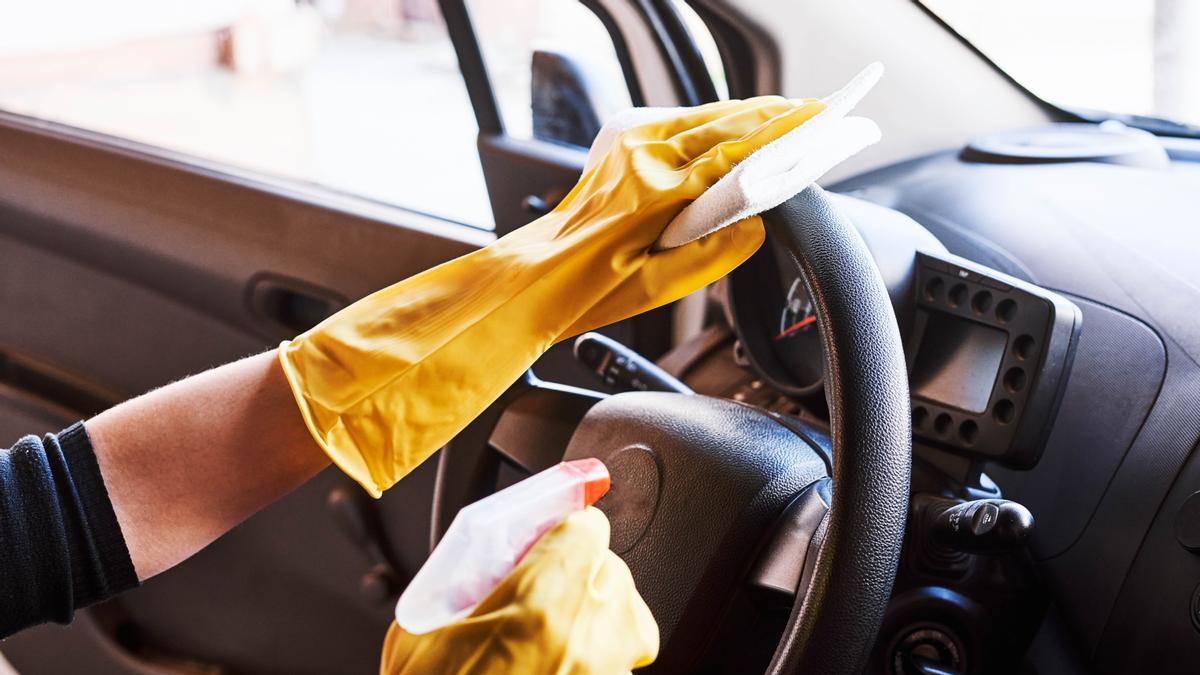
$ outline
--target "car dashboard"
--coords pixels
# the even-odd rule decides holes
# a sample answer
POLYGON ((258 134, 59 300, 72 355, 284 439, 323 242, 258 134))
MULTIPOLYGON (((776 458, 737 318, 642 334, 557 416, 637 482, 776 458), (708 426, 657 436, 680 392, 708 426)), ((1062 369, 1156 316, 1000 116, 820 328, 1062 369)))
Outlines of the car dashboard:
MULTIPOLYGON (((1187 161, 1008 161, 964 151, 933 155, 873 172, 832 186, 842 209, 864 237, 890 293, 908 358, 913 406, 915 511, 923 493, 959 499, 1000 496, 1026 506, 1037 521, 1027 548, 1011 559, 974 555, 965 563, 930 565, 929 554, 908 543, 876 657, 880 670, 906 672, 893 657, 913 644, 966 672, 991 672, 1005 650, 1029 651, 1021 666, 1032 672, 1088 671, 1084 663, 1102 664, 1102 672, 1183 671, 1200 657, 1200 533, 1200 519, 1186 516, 1200 507, 1200 465, 1193 453, 1200 435, 1200 323, 1194 319, 1200 300, 1199 164, 1187 161)), ((819 329, 803 283, 786 253, 769 243, 715 290, 726 320, 665 358, 661 364, 699 392, 725 396, 818 423, 827 420, 819 329)))

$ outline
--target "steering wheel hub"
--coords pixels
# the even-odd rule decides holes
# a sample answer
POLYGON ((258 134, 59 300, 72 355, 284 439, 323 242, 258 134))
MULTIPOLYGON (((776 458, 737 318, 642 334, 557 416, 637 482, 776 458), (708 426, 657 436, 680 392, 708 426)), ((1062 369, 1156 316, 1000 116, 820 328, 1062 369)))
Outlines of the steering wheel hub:
POLYGON ((704 653, 695 647, 710 642, 723 614, 781 513, 801 490, 827 475, 825 460, 805 439, 762 411, 727 400, 693 395, 640 392, 615 395, 595 405, 582 421, 566 450, 566 460, 596 456, 611 468, 613 490, 597 505, 608 514, 613 530, 613 547, 627 562, 658 623, 663 647, 654 670, 686 673, 704 653))

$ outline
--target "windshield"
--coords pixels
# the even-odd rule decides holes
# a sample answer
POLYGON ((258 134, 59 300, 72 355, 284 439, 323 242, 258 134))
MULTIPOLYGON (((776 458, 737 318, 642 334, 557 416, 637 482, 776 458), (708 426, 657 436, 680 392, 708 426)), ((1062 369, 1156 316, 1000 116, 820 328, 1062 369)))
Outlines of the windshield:
POLYGON ((917 0, 1013 78, 1041 99, 1090 118, 1099 113, 1156 117, 1186 125, 1200 125, 1200 0, 917 0))

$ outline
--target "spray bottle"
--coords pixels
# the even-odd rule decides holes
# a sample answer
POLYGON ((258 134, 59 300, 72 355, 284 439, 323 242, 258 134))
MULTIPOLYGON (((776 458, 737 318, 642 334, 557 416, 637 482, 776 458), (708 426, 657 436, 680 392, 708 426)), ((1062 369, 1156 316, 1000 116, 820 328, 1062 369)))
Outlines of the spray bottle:
POLYGON ((400 597, 395 612, 396 622, 410 634, 424 634, 466 617, 515 567, 541 536, 572 513, 591 505, 608 491, 610 483, 609 471, 600 460, 590 458, 564 462, 461 509, 440 542, 400 597))

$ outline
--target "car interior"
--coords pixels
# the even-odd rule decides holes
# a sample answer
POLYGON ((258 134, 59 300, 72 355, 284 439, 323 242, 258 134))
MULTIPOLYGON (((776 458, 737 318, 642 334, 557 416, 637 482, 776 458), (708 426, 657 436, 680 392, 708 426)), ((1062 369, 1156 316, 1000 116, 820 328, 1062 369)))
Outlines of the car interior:
MULTIPOLYGON (((613 475, 613 489, 597 504, 613 521, 612 549, 626 561, 660 628, 661 654, 646 673, 821 673, 952 674, 1192 673, 1200 659, 1200 227, 1200 16, 1186 1, 1069 4, 1040 25, 1013 14, 1042 4, 985 2, 978 15, 949 0, 562 0, 587 10, 611 41, 621 85, 567 49, 539 48, 519 66, 527 88, 516 102, 498 87, 479 1, 439 0, 437 7, 477 129, 471 131, 495 228, 489 229, 289 177, 235 166, 35 115, 0 109, 0 441, 58 430, 154 387, 276 345, 372 291, 487 244, 552 209, 580 176, 590 142, 611 112, 624 106, 687 106, 766 94, 825 96, 870 62, 883 62, 887 74, 856 112, 878 122, 884 138, 764 217, 767 242, 727 278, 673 304, 556 346, 453 441, 377 501, 332 467, 172 570, 61 625, 40 626, 0 642, 0 664, 22 674, 372 673, 398 597, 461 507, 568 458, 600 457, 613 475), (1127 51, 1082 39, 1099 29, 1139 32, 1157 52, 1145 78, 1196 106, 1169 114, 1117 96, 1127 51), (1048 91, 1052 61, 1081 92, 1090 81, 1111 94, 1112 105, 1048 91), (1106 5, 1145 6, 1146 25, 1098 20, 1106 5), (513 104, 531 117, 526 131, 505 112, 513 104)), ((423 156, 392 156, 388 162, 421 166, 423 156)))

